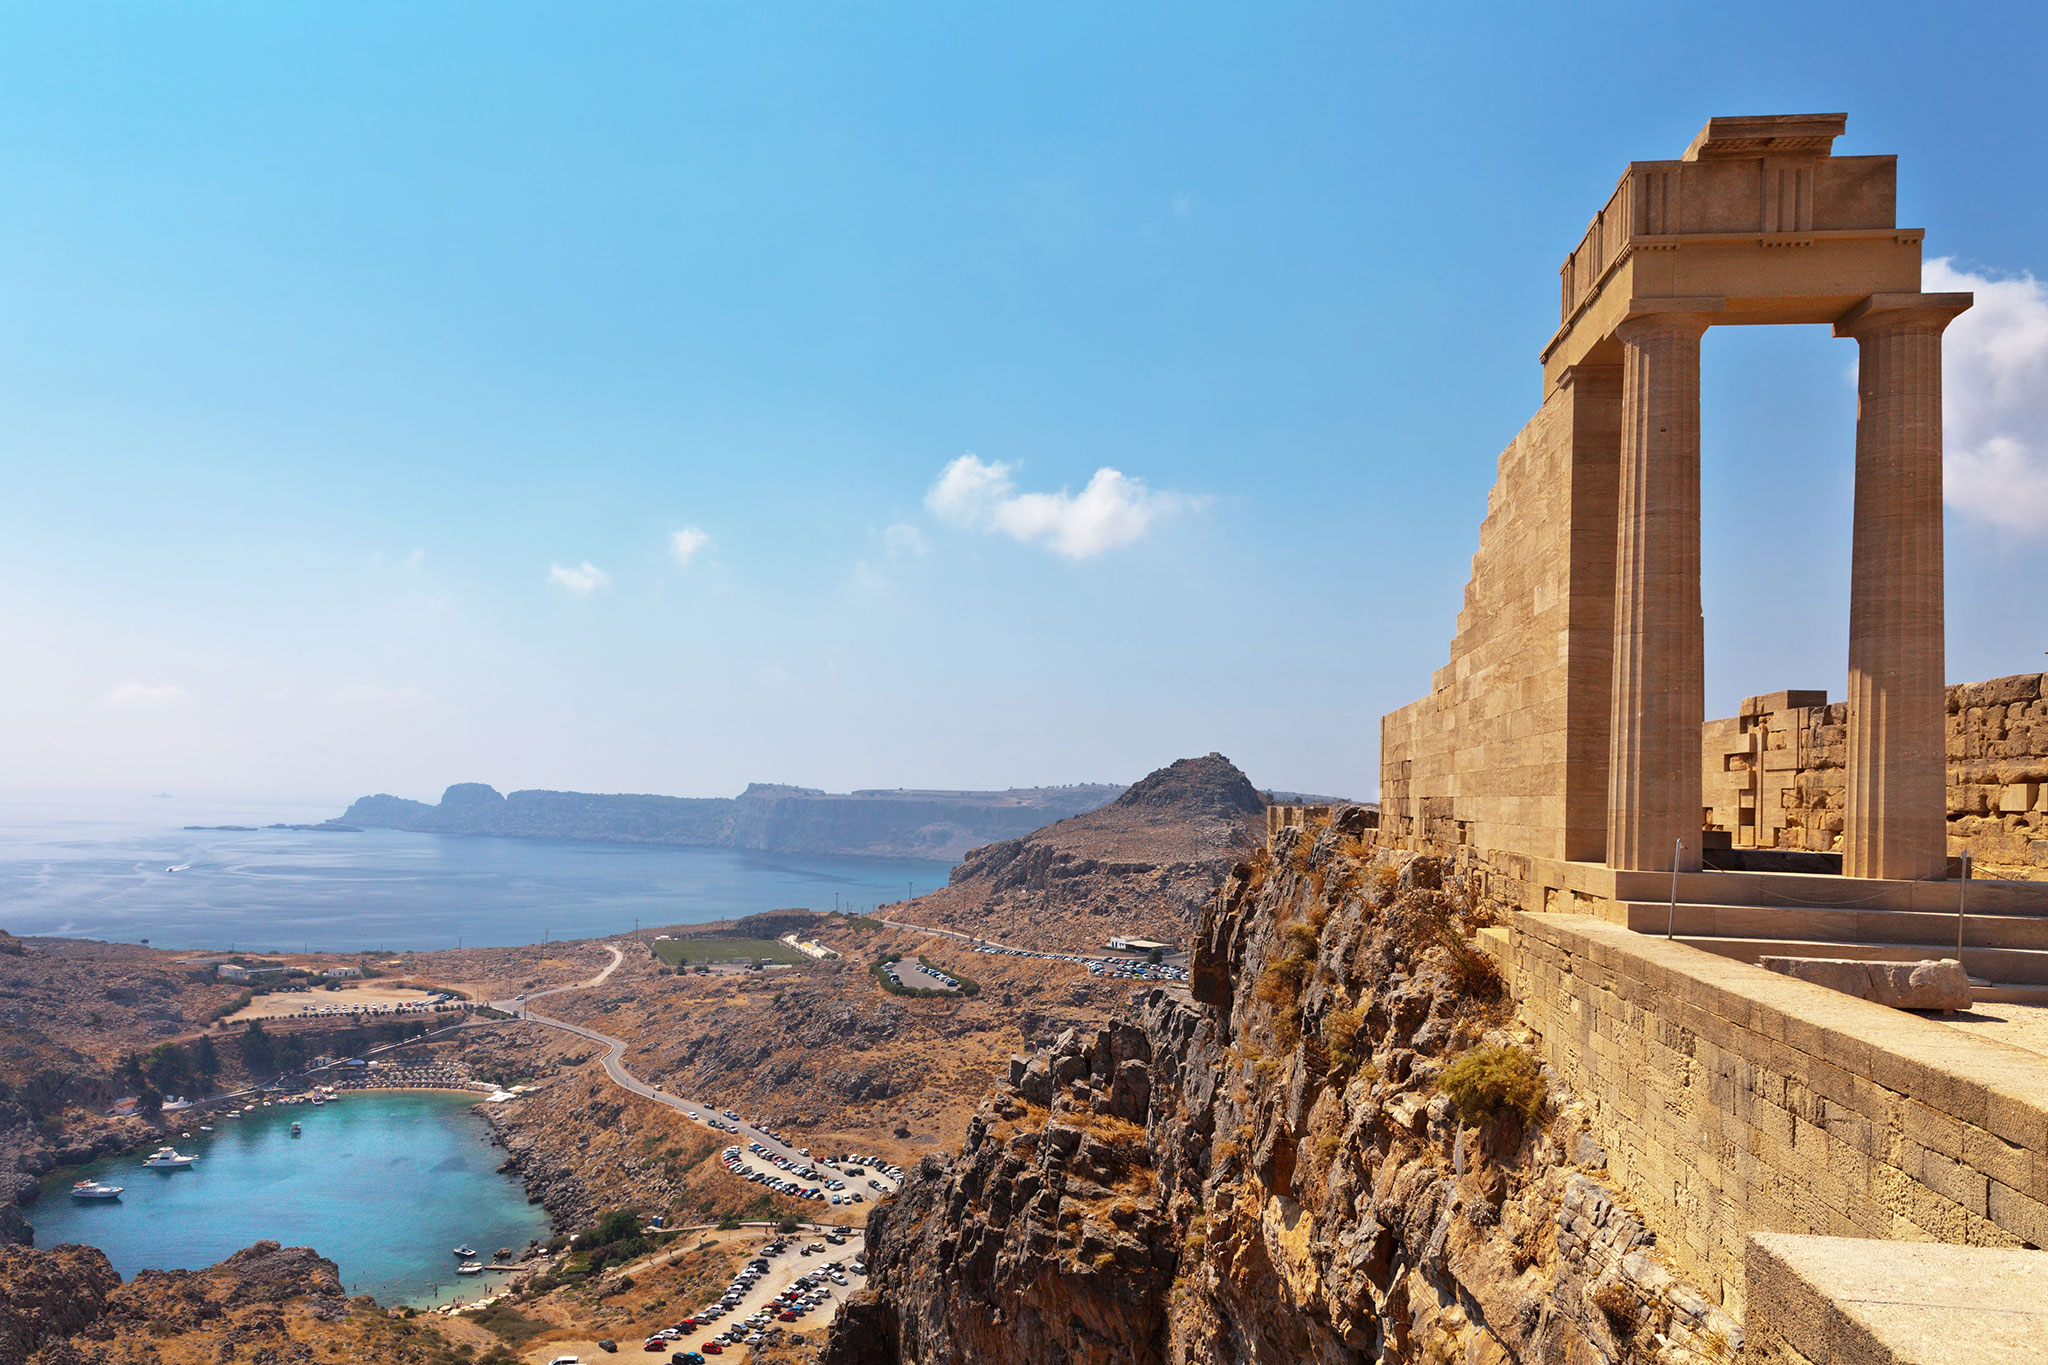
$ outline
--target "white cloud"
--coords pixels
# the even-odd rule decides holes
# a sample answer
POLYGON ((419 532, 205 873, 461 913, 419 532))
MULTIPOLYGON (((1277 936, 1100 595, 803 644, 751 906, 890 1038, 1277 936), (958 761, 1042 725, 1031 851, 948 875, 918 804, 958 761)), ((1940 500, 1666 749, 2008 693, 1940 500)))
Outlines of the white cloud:
POLYGON ((887 527, 883 533, 884 547, 891 562, 924 557, 930 549, 927 540, 917 526, 907 523, 896 523, 887 527))
POLYGON ((984 461, 970 452, 949 463, 926 495, 926 507, 939 519, 967 529, 1003 534, 1025 544, 1042 544, 1066 558, 1078 560, 1135 544, 1158 522, 1198 504, 1198 500, 1178 493, 1154 491, 1141 480, 1109 467, 1099 468, 1078 495, 1065 489, 1052 493, 1018 493, 1011 477, 1012 466, 1002 461, 984 461))
POLYGON ((609 584, 611 580, 609 575, 586 560, 577 566, 552 565, 549 574, 549 579, 579 597, 585 597, 609 584))
POLYGON ((410 571, 418 571, 423 567, 426 556, 425 548, 415 548, 403 560, 403 567, 410 571))
POLYGON ((115 706, 146 706, 178 703, 187 700, 189 695, 182 687, 166 684, 148 684, 137 681, 129 681, 117 685, 107 693, 104 699, 107 704, 115 706))
POLYGON ((687 526, 672 533, 670 538, 671 550, 680 567, 687 571, 700 553, 712 546, 711 538, 699 527, 687 526))
POLYGON ((1945 498, 1952 506, 2007 530, 2025 534, 2048 532, 2048 290, 2031 273, 2003 279, 1956 269, 1951 257, 1928 261, 1923 271, 1923 288, 1930 292, 1972 291, 1975 305, 1950 324, 1944 339, 1945 498))

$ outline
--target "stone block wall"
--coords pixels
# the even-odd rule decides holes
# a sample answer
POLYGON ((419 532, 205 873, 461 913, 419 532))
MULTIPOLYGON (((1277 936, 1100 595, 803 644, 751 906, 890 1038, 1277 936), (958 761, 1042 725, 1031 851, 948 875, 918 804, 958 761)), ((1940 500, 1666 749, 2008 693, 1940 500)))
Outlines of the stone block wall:
MULTIPOLYGON (((1736 717, 1708 722, 1702 737, 1707 829, 1725 833, 1733 846, 1839 852, 1845 815, 1847 703, 1828 703, 1822 691, 1790 691, 1745 699, 1736 717)), ((2030 673, 1947 688, 1948 811, 1950 856, 1968 852, 1977 872, 1990 877, 2048 879, 2048 675, 2030 673)))
POLYGON ((2048 1247, 2048 1057, 1969 1035, 1954 1028, 1581 915, 1516 913, 1509 934, 1510 975, 1521 1019, 1540 1036, 1542 1058, 1587 1106, 1616 1178, 1685 1273, 1739 1318, 1744 1312, 1746 1240, 1756 1231, 2013 1247, 2048 1247))
POLYGON ((1430 694, 1381 719, 1381 828, 1401 846, 1444 852, 1461 847, 1508 850, 1544 857, 1604 857, 1618 470, 1620 369, 1586 366, 1557 388, 1500 457, 1447 665, 1434 672, 1430 694))

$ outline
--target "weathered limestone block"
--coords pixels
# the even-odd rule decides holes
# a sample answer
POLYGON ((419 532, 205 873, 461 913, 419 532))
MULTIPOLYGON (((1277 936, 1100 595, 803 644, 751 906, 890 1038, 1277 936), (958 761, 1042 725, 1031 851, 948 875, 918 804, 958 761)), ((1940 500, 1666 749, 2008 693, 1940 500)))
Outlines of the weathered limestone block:
POLYGON ((1748 1309, 1746 1343, 1754 1358, 1772 1365, 2010 1365, 2041 1360, 2048 1333, 2048 1254, 2035 1251, 1757 1232, 1750 1239, 1747 1258, 1748 1309))
POLYGON ((1764 968, 1894 1008, 1924 1010, 1968 1010, 1972 1002, 1969 979, 1960 963, 1947 959, 1902 963, 1801 957, 1767 956, 1758 959, 1764 968))

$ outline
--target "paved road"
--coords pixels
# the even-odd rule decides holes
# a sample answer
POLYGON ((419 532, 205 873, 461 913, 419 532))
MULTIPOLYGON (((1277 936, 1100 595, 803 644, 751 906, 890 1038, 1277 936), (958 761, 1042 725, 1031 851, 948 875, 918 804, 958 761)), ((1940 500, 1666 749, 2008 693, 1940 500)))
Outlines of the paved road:
MULTIPOLYGON (((581 1025, 534 1012, 530 1002, 551 995, 602 985, 623 962, 624 954, 617 945, 606 944, 614 959, 603 971, 586 981, 552 988, 492 1004, 497 1009, 599 1043, 606 1048, 602 1064, 612 1082, 625 1090, 685 1114, 724 1117, 720 1109, 709 1102, 676 1096, 641 1081, 624 1066, 622 1059, 628 1045, 624 1040, 581 1025)), ((778 1154, 799 1165, 809 1161, 795 1147, 741 1121, 735 1134, 726 1134, 745 1148, 749 1142, 759 1143, 767 1152, 778 1154)), ((869 1205, 827 1205, 820 1206, 820 1215, 829 1209, 833 1214, 864 1219, 869 1205)))

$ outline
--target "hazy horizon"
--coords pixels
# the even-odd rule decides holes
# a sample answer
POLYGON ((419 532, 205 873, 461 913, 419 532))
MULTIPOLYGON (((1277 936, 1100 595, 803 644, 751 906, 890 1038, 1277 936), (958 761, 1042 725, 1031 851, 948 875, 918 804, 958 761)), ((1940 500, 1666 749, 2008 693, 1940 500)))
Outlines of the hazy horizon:
MULTIPOLYGON (((2015 8, 1997 45, 1921 6, 1771 12, 1770 33, 1627 5, 1464 14, 1354 7, 821 11, 508 5, 11 8, 0 22, 0 167, 11 193, 1 233, 0 777, 11 789, 333 803, 380 791, 431 801, 449 784, 725 797, 758 780, 822 787, 994 788, 1135 779, 1173 759, 1220 750, 1262 787, 1376 796, 1379 716, 1425 694, 1447 655, 1498 456, 1540 401, 1538 351, 1557 324, 1557 267, 1630 160, 1675 157, 1710 115, 1847 110, 1843 154, 1897 153, 1900 223, 1927 231, 1928 287, 1978 292, 1947 343, 1949 678, 2039 671, 2048 639, 2026 585, 2048 570, 2048 187, 2032 174, 2048 116, 2031 92, 2048 16, 2015 8)), ((1727 328, 1705 340, 1704 476, 1708 715, 1781 687, 1844 689, 1855 346, 1818 328, 1727 328)))

